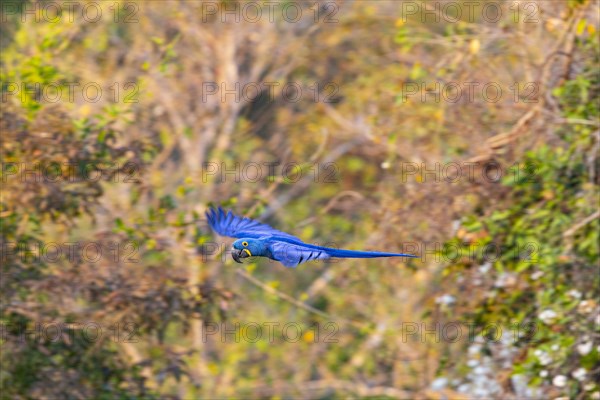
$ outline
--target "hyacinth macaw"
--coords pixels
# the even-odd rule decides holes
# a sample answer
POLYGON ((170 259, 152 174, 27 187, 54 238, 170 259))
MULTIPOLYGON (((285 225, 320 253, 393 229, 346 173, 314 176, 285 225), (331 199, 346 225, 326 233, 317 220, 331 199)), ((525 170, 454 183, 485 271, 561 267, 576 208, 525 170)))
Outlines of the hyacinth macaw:
POLYGON ((280 262, 287 267, 295 267, 299 264, 311 260, 322 260, 334 257, 339 258, 365 258, 388 257, 406 257, 417 258, 417 256, 409 254, 349 250, 330 248, 308 244, 289 234, 277 230, 267 225, 248 218, 237 216, 230 211, 226 213, 222 208, 215 209, 209 209, 206 213, 207 220, 213 230, 222 236, 238 238, 233 244, 232 251, 232 257, 236 262, 241 263, 240 259, 255 256, 267 257, 280 262))

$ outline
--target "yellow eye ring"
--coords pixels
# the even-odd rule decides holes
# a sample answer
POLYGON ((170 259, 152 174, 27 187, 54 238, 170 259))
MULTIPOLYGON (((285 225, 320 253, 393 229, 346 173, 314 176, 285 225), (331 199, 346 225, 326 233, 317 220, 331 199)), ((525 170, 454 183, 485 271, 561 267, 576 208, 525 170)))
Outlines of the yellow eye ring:
POLYGON ((248 242, 244 241, 243 243, 242 241, 242 245, 245 247, 248 246, 248 242))

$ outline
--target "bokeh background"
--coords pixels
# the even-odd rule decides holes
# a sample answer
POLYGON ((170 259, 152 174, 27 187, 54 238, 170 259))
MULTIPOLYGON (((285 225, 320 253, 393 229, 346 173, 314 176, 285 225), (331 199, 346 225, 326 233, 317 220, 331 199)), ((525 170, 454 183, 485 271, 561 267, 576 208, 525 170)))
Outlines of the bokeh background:
POLYGON ((6 399, 221 398, 519 398, 600 399, 598 242, 599 158, 598 1, 341 1, 316 2, 157 1, 69 2, 3 1, 1 10, 2 154, 1 397, 6 399), (220 205, 315 243, 354 249, 414 252, 422 259, 339 260, 304 264, 293 270, 262 258, 236 265, 227 253, 230 240, 213 235, 203 216, 210 205, 220 205))

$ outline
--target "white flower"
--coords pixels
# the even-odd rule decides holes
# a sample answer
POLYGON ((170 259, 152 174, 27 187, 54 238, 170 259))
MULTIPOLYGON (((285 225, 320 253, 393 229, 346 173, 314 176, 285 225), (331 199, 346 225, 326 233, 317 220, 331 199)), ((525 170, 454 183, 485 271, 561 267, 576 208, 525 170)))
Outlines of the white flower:
POLYGON ((572 289, 568 291, 567 294, 568 295, 575 299, 580 299, 582 296, 581 292, 575 289, 572 289))
POLYGON ((484 366, 478 366, 473 369, 473 374, 478 375, 485 375, 489 373, 490 371, 490 369, 484 366))
POLYGON ((589 342, 582 343, 578 345, 577 346, 577 350, 579 353, 580 354, 584 356, 590 353, 592 349, 593 343, 592 341, 587 341, 589 342))
POLYGON ((391 162, 385 161, 381 163, 381 168, 384 169, 389 169, 391 165, 390 163, 391 162))
POLYGON ((577 370, 573 371, 572 375, 576 380, 581 381, 585 380, 587 373, 586 369, 582 368, 578 368, 577 370))
POLYGON ((461 393, 466 393, 470 391, 471 389, 471 385, 467 384, 461 384, 457 389, 458 392, 461 393))
POLYGON ((444 295, 436 297, 435 302, 437 304, 449 305, 455 303, 456 300, 454 296, 447 294, 444 295))
POLYGON ((552 357, 550 357, 550 354, 544 354, 544 356, 542 357, 540 357, 540 364, 545 365, 547 365, 551 363, 552 361, 552 357))
POLYGON ((473 368, 479 365, 479 361, 474 359, 470 359, 469 361, 468 359, 467 365, 468 367, 473 368))
POLYGON ((508 273, 501 273, 503 274, 499 275, 494 284, 495 287, 502 288, 507 287, 511 287, 515 285, 517 281, 515 275, 508 273))
POLYGON ((550 309, 546 309, 539 314, 538 317, 543 323, 548 324, 552 323, 557 317, 558 315, 556 312, 550 309))
POLYGON ((552 382, 554 386, 559 387, 563 387, 566 385, 567 381, 567 377, 563 375, 558 375, 554 377, 552 382))
POLYGON ((598 391, 595 392, 590 395, 591 399, 596 400, 600 400, 600 392, 598 391))
POLYGON ((551 363, 552 362, 552 358, 547 352, 537 349, 534 352, 534 354, 538 359, 541 365, 547 365, 551 363))
POLYGON ((544 275, 544 272, 542 271, 536 271, 531 275, 531 279, 534 280, 536 280, 540 278, 544 275))
POLYGON ((540 370, 539 376, 543 378, 547 377, 548 375, 548 371, 546 370, 542 370, 541 372, 540 370))
POLYGON ((432 390, 436 391, 444 389, 448 384, 448 379, 444 377, 438 377, 432 382, 430 386, 432 390))
POLYGON ((551 350, 554 351, 558 351, 560 348, 561 347, 557 344, 553 344, 551 347, 551 350))
POLYGON ((474 345, 469 346, 468 351, 468 355, 473 356, 479 354, 481 350, 481 346, 477 344, 472 344, 474 345))
POLYGON ((491 269, 492 265, 490 262, 486 262, 478 268, 480 273, 483 274, 485 274, 491 269))

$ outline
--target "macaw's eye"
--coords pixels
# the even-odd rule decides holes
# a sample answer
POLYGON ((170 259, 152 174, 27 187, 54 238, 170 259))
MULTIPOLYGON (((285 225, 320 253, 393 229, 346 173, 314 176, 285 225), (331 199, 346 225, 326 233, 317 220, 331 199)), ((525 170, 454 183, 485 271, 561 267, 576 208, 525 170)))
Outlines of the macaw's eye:
POLYGON ((242 241, 242 245, 245 247, 249 246, 248 245, 248 242, 244 241, 243 243, 242 241))

